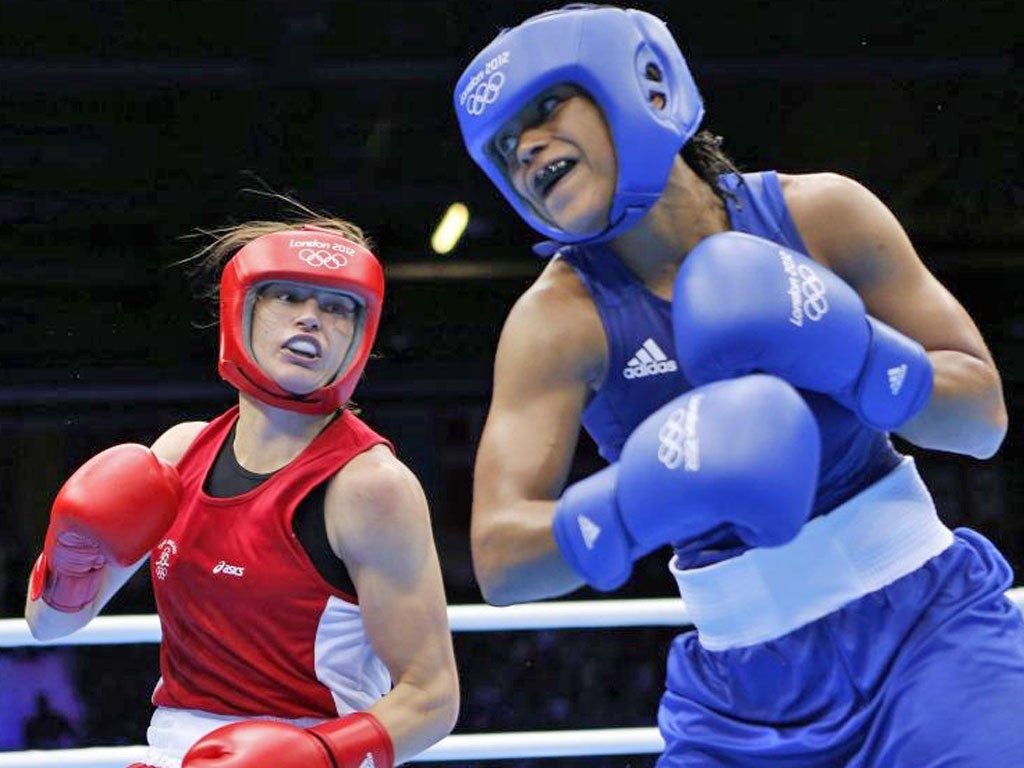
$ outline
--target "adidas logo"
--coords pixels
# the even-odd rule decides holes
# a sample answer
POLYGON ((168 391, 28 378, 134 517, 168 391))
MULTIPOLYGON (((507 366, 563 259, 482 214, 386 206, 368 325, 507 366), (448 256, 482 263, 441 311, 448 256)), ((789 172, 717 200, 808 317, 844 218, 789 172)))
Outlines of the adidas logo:
POLYGON ((358 768, 375 768, 375 762, 373 757, 371 753, 367 753, 363 760, 359 764, 358 768))
POLYGON ((593 549, 594 545, 602 530, 593 520, 584 515, 580 514, 577 519, 581 534, 585 545, 588 550, 593 549))
POLYGON ((890 391, 893 396, 898 395, 902 387, 905 380, 908 367, 905 363, 887 370, 890 391))
POLYGON ((648 338, 628 362, 622 373, 625 379, 633 379, 677 371, 678 367, 676 361, 669 359, 663 351, 652 338, 648 338))

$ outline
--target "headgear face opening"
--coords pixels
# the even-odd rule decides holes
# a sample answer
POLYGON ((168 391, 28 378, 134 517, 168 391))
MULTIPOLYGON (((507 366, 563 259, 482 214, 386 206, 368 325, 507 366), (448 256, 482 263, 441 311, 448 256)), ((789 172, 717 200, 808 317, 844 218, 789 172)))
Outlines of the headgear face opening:
POLYGON ((569 6, 529 18, 518 26, 503 31, 466 67, 455 88, 454 103, 465 143, 471 156, 530 226, 559 243, 603 242, 612 238, 636 224, 663 193, 675 155, 696 132, 705 113, 702 100, 680 50, 663 21, 644 11, 601 6, 569 6), (499 129, 548 88, 569 82, 583 89, 601 108, 610 130, 617 160, 618 174, 606 229, 596 234, 568 233, 518 195, 492 145, 499 129))
POLYGON ((317 228, 298 228, 264 235, 248 243, 236 253, 223 270, 220 285, 220 348, 218 371, 222 378, 238 389, 269 405, 308 414, 325 414, 343 406, 349 399, 364 369, 375 339, 381 313, 384 289, 383 271, 375 256, 367 249, 329 230, 317 228), (271 282, 285 282, 312 286, 319 289, 343 292, 357 298, 359 306, 354 335, 337 373, 330 383, 305 395, 294 394, 285 390, 263 371, 253 358, 250 334, 253 309, 259 287, 271 282))

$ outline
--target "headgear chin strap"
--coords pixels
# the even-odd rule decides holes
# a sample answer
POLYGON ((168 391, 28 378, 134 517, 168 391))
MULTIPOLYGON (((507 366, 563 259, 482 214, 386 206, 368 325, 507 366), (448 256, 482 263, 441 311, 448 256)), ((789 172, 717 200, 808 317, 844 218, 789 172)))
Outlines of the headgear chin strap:
POLYGON ((380 318, 384 289, 383 271, 375 256, 367 249, 330 230, 310 227, 293 229, 264 235, 246 244, 225 266, 220 281, 220 349, 218 371, 222 378, 238 389, 270 405, 307 414, 324 414, 339 408, 348 401, 364 369, 374 341, 380 318), (256 289, 262 284, 279 281, 291 282, 354 295, 362 305, 354 337, 336 376, 329 384, 306 395, 290 393, 282 388, 261 370, 252 356, 249 331, 256 289))
POLYGON ((679 48, 663 21, 644 11, 600 6, 571 6, 532 17, 514 28, 504 30, 466 67, 455 88, 454 103, 467 150, 527 223, 542 234, 560 243, 589 243, 609 240, 636 224, 663 193, 675 155, 696 132, 704 115, 703 102, 679 48), (606 228, 598 233, 568 233, 542 215, 516 192, 492 146, 496 131, 548 88, 570 82, 582 88, 600 107, 609 126, 617 158, 618 178, 606 228))

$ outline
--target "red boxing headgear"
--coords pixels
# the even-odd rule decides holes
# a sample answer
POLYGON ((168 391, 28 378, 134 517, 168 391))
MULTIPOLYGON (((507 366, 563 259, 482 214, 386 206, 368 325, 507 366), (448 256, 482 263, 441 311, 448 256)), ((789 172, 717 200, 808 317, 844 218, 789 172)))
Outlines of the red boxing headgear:
POLYGON ((364 369, 374 341, 380 318, 384 289, 383 271, 375 256, 367 249, 331 230, 310 227, 287 230, 261 236, 242 247, 225 266, 220 281, 220 348, 218 371, 222 378, 237 388, 270 405, 302 413, 323 414, 339 408, 348 401, 364 369), (250 328, 256 289, 264 283, 286 281, 349 294, 358 299, 361 305, 355 333, 344 360, 331 383, 305 395, 294 394, 283 389, 260 369, 251 354, 250 328))

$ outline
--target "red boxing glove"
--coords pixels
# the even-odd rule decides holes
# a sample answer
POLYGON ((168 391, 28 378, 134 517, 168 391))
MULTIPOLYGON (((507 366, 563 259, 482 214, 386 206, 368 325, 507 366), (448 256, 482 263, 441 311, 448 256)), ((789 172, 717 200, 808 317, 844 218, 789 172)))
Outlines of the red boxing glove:
POLYGON ((102 570, 109 559, 123 566, 132 565, 155 546, 174 520, 182 493, 180 480, 175 468, 162 461, 144 445, 122 444, 105 450, 82 465, 63 485, 52 506, 50 523, 43 550, 33 569, 30 588, 30 600, 41 598, 50 606, 64 612, 77 612, 94 600, 102 582, 102 570))
POLYGON ((388 733, 373 715, 361 712, 325 722, 306 730, 289 723, 269 720, 247 720, 223 726, 209 733, 192 746, 183 759, 182 768, 304 768, 394 768, 393 744, 388 733))

